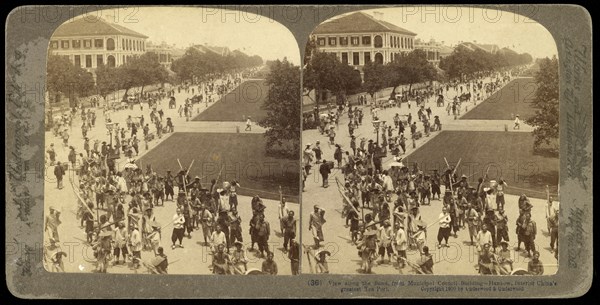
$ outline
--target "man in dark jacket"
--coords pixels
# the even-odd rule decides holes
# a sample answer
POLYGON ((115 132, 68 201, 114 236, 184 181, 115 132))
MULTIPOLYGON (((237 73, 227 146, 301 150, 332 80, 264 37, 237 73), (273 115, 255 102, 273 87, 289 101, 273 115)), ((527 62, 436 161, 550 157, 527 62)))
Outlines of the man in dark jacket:
POLYGON ((331 168, 329 163, 325 160, 323 160, 323 162, 320 166, 319 171, 322 177, 323 182, 322 186, 323 188, 327 188, 328 186, 328 177, 331 172, 331 168))
POLYGON ((65 173, 63 166, 59 160, 57 163, 57 164, 54 169, 54 175, 56 176, 57 180, 57 187, 58 189, 62 189, 63 187, 62 181, 65 173))

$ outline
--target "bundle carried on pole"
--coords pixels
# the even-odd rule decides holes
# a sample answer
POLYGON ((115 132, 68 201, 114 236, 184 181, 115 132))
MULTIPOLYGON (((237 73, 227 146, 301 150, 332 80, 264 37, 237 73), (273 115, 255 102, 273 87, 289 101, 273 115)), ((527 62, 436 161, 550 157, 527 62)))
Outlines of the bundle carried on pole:
POLYGON ((70 178, 69 180, 75 194, 81 202, 84 207, 90 212, 93 218, 94 218, 93 212, 86 204, 86 202, 81 195, 77 190, 74 185, 72 180, 70 178))
POLYGON ((335 177, 336 183, 338 187, 338 190, 341 196, 342 196, 344 200, 344 204, 346 204, 350 206, 357 214, 359 213, 357 209, 353 206, 350 200, 345 194, 344 192, 346 189, 341 183, 338 179, 338 177, 335 177))
POLYGON ((403 261, 417 272, 417 274, 424 274, 424 273, 419 265, 413 262, 412 262, 407 259, 403 257, 400 257, 403 261))

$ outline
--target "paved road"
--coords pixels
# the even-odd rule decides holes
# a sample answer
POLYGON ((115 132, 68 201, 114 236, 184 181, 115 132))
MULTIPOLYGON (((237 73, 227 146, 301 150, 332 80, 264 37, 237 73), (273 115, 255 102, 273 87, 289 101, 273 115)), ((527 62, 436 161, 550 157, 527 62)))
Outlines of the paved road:
MULTIPOLYGON (((324 226, 325 242, 324 247, 332 253, 329 262, 330 273, 339 274, 357 274, 360 267, 360 260, 356 248, 350 241, 349 228, 345 228, 345 219, 341 218, 342 201, 334 181, 335 177, 343 181, 343 174, 336 168, 329 179, 330 188, 321 188, 322 183, 318 170, 318 165, 314 164, 306 182, 302 198, 303 205, 302 218, 308 220, 314 204, 318 204, 325 209, 327 222, 324 226)), ((438 225, 433 225, 428 231, 427 244, 435 256, 434 274, 477 274, 474 266, 476 262, 474 247, 464 244, 469 238, 467 231, 461 230, 456 238, 450 237, 451 248, 442 248, 443 252, 436 249, 438 225)), ((512 132, 512 121, 460 120, 460 116, 456 119, 446 113, 445 107, 437 107, 431 100, 426 106, 432 109, 432 117, 439 114, 444 130, 483 130, 495 131, 504 130, 504 125, 509 124, 508 132, 512 132)), ((543 208, 545 204, 544 200, 530 199, 534 207, 533 219, 538 223, 538 236, 537 243, 542 247, 549 247, 549 237, 545 232, 546 222, 543 208)), ((324 159, 333 160, 334 147, 327 144, 328 140, 315 129, 303 131, 303 144, 320 141, 324 159)), ((517 197, 506 195, 506 212, 508 216, 511 242, 515 240, 514 225, 518 212, 517 197)), ((370 113, 365 106, 363 124, 354 132, 357 138, 375 139, 376 135, 372 126, 370 113)), ((410 110, 403 104, 400 109, 392 108, 380 111, 379 116, 382 121, 393 122, 394 114, 406 115, 410 112, 417 119, 417 108, 413 106, 410 110)), ((343 149, 349 149, 350 136, 347 129, 348 119, 345 114, 340 121, 337 131, 336 142, 342 144, 343 149)), ((427 224, 436 221, 441 210, 441 202, 435 200, 432 205, 421 207, 422 217, 427 224)), ((399 271, 394 265, 385 264, 373 268, 373 273, 382 274, 415 273, 409 267, 399 271)), ((302 227, 302 242, 306 245, 313 245, 311 233, 308 229, 308 224, 305 220, 302 227)), ((541 260, 549 265, 557 263, 552 254, 545 248, 541 253, 541 260)), ((519 253, 514 253, 516 258, 514 267, 525 268, 528 260, 519 253)), ((416 141, 416 147, 420 147, 440 133, 434 131, 430 137, 424 137, 416 141)), ((407 140, 407 152, 402 157, 410 162, 410 154, 415 150, 407 140)), ((383 160, 383 168, 388 168, 394 157, 389 156, 383 160)), ((472 102, 461 110, 461 116, 474 108, 472 102)), ((414 251, 408 253, 409 260, 418 260, 418 253, 414 251)), ((557 271, 556 266, 546 266, 546 273, 551 274, 557 271)), ((307 272, 308 260, 303 256, 303 272, 307 272)), ((520 132, 531 131, 530 127, 522 125, 520 132)), ((456 95, 452 88, 446 96, 456 95)), ((452 165, 459 160, 448 160, 452 165)), ((418 124, 418 130, 422 130, 422 124, 418 124)))

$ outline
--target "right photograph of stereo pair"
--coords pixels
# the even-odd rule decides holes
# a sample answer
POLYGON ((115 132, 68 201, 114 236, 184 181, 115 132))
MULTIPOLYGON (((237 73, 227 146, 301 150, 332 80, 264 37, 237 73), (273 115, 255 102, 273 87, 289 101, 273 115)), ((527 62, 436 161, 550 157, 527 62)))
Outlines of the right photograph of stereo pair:
POLYGON ((303 64, 302 131, 302 273, 358 274, 531 275, 552 275, 558 271, 559 189, 559 104, 557 47, 552 35, 542 26, 526 17, 505 11, 467 7, 420 6, 356 11, 331 18, 314 29, 306 45, 303 64))

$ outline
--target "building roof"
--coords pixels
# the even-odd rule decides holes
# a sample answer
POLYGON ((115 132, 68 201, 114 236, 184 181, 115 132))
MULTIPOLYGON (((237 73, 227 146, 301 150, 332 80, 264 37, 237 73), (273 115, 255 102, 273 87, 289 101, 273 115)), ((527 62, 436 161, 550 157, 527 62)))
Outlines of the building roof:
POLYGON ((328 34, 351 33, 387 32, 392 32, 407 35, 416 36, 417 34, 383 20, 378 20, 368 14, 361 12, 358 12, 342 17, 320 24, 313 32, 313 34, 328 34))
POLYGON ((197 45, 192 46, 203 53, 211 52, 220 55, 226 55, 230 53, 230 51, 228 47, 219 47, 204 45, 199 45, 201 44, 197 45))
POLYGON ((448 46, 442 45, 440 45, 439 52, 441 54, 451 54, 454 50, 454 48, 448 46))
POLYGON ((488 52, 492 53, 498 51, 498 46, 493 44, 477 44, 478 46, 488 52))
POLYGON ((52 36, 55 37, 88 36, 111 35, 125 35, 143 38, 149 38, 147 36, 117 24, 110 23, 99 17, 88 16, 84 18, 80 18, 73 21, 65 22, 56 29, 52 36))
POLYGON ((465 47, 473 51, 477 49, 480 49, 486 52, 490 53, 494 53, 498 51, 499 49, 497 45, 493 44, 479 44, 471 42, 464 42, 459 44, 459 46, 465 47))

